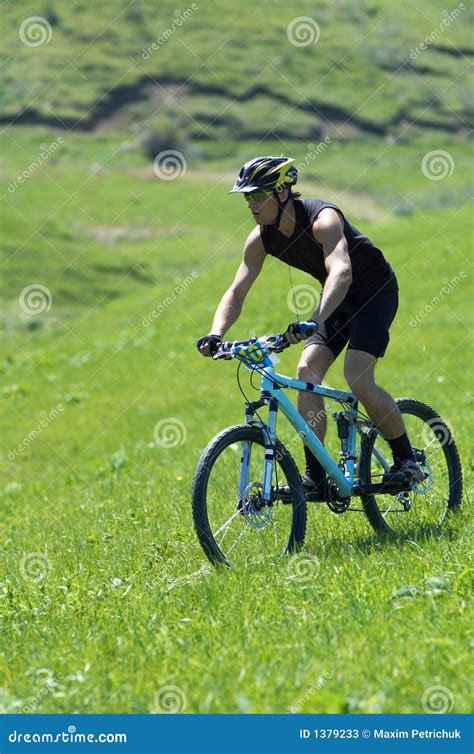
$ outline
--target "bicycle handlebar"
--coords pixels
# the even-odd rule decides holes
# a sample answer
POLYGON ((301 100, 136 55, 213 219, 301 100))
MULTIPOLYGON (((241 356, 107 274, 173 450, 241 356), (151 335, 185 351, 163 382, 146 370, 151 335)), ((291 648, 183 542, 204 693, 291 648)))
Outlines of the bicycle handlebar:
MULTIPOLYGON (((240 346, 247 347, 258 343, 267 352, 280 352, 292 345, 286 338, 287 331, 276 335, 271 335, 260 338, 254 337, 248 340, 236 341, 223 341, 212 356, 214 360, 221 359, 232 359, 235 355, 235 349, 240 346)), ((310 337, 318 330, 318 325, 315 321, 299 322, 297 334, 301 334, 310 337)))

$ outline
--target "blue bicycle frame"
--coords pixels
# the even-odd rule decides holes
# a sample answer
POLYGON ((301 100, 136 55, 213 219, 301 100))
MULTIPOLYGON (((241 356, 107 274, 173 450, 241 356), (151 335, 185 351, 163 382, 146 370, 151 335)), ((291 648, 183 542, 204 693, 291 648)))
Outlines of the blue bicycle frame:
MULTIPOLYGON (((350 497, 353 492, 357 425, 357 413, 358 403, 354 394, 311 383, 289 378, 276 372, 272 358, 267 353, 260 342, 249 344, 245 342, 233 344, 233 356, 241 361, 247 368, 257 371, 261 374, 261 384, 260 388, 261 402, 269 405, 269 414, 268 423, 258 422, 265 434, 265 449, 263 483, 261 493, 261 498, 269 503, 272 494, 271 485, 275 455, 277 411, 280 409, 306 445, 325 469, 328 475, 337 487, 341 498, 350 497), (344 470, 335 462, 307 423, 284 393, 282 388, 306 392, 343 402, 349 406, 343 412, 347 421, 348 433, 344 458, 344 470)), ((239 498, 244 500, 249 481, 250 443, 245 443, 242 451, 239 485, 239 498)), ((246 423, 255 423, 253 404, 247 404, 246 423)))

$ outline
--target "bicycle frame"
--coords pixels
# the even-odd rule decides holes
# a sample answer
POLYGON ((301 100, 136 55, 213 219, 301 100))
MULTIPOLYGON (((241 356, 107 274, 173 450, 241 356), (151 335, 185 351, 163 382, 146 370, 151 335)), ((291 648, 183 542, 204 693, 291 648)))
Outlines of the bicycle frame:
MULTIPOLYGON (((271 501, 271 483, 275 458, 276 428, 277 414, 279 407, 304 443, 312 452, 324 468, 339 490, 340 497, 350 497, 353 491, 357 426, 356 424, 358 401, 352 393, 331 388, 286 377, 276 372, 273 365, 256 368, 261 374, 261 384, 260 388, 261 402, 269 405, 269 414, 268 423, 259 422, 265 433, 265 449, 263 481, 261 495, 266 502, 271 501), (349 407, 345 412, 349 420, 345 473, 333 459, 307 423, 284 393, 282 388, 306 392, 347 403, 349 407)), ((250 458, 250 450, 248 442, 244 447, 242 453, 239 486, 239 498, 244 499, 247 488, 250 458)), ((247 404, 246 423, 255 422, 253 404, 247 404)), ((249 368, 255 369, 256 365, 249 365, 245 359, 239 359, 249 368)))
POLYGON ((399 515, 414 510, 413 520, 428 528, 427 515, 437 514, 437 527, 450 511, 460 507, 462 492, 462 471, 457 450, 448 428, 434 409, 420 401, 408 398, 398 399, 397 404, 402 415, 414 416, 418 420, 414 429, 421 447, 412 446, 416 464, 422 473, 385 476, 384 471, 392 470, 390 463, 391 450, 383 434, 363 410, 359 410, 357 398, 350 390, 340 390, 288 377, 276 371, 277 355, 290 346, 291 335, 311 336, 317 327, 313 321, 294 323, 283 333, 238 341, 222 341, 208 336, 198 341, 199 351, 216 359, 238 359, 237 383, 245 399, 245 423, 228 427, 208 443, 199 460, 193 483, 193 519, 199 541, 211 562, 230 564, 227 557, 251 530, 268 530, 255 538, 250 536, 249 547, 243 554, 243 564, 254 558, 254 542, 265 547, 279 546, 282 539, 287 541, 285 554, 298 550, 304 539, 308 503, 326 503, 334 514, 350 511, 364 512, 375 531, 398 533, 398 522, 411 537, 412 519, 405 524, 399 515), (334 416, 342 452, 332 458, 316 435, 318 416, 309 410, 303 419, 285 390, 294 390, 327 398, 338 402, 334 416), (326 472, 324 483, 314 488, 299 476, 298 468, 278 439, 276 427, 279 409, 296 432, 286 447, 302 442, 316 457, 326 472), (259 395, 252 400, 247 397, 239 378, 241 364, 260 375, 259 395), (441 485, 433 490, 427 506, 416 504, 419 496, 424 495, 432 488, 434 467, 443 462, 441 485), (258 409, 268 407, 268 417, 260 416, 258 409), (350 505, 353 497, 360 498, 360 504, 350 505), (285 533, 291 518, 291 527, 288 540, 285 533), (277 474, 277 465, 281 465, 282 479, 277 474), (443 518, 439 518, 437 508, 443 508, 443 518), (442 456, 432 457, 442 447, 442 456), (429 453, 428 448, 436 441, 436 447, 429 453), (233 521, 232 533, 224 540, 233 521))

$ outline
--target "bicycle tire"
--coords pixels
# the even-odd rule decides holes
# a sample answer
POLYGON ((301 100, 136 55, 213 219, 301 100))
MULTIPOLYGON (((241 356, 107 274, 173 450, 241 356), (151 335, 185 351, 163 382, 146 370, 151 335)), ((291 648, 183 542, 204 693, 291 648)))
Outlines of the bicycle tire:
MULTIPOLYGON (((206 499, 209 479, 216 461, 226 448, 236 443, 248 441, 263 447, 265 446, 264 432, 262 428, 246 424, 232 426, 222 431, 210 441, 202 453, 197 465, 192 486, 192 511, 195 530, 200 543, 207 557, 214 564, 232 565, 215 540, 210 526, 206 499)), ((284 554, 292 553, 300 548, 304 540, 306 528, 306 500, 298 469, 288 450, 277 440, 275 447, 275 460, 286 478, 290 490, 292 513, 288 540, 284 549, 284 554)))
MULTIPOLYGON (((457 448, 449 428, 436 411, 426 404, 418 400, 404 397, 395 400, 403 416, 404 415, 412 415, 423 421, 429 426, 440 442, 448 471, 449 491, 442 517, 436 524, 440 524, 449 512, 458 510, 461 504, 463 484, 461 464, 457 448)), ((367 434, 363 434, 360 447, 359 474, 360 480, 363 485, 371 484, 372 478, 371 469, 373 448, 378 435, 377 431, 373 430, 367 434)), ((369 521, 375 531, 388 534, 397 534, 396 530, 389 525, 380 508, 374 495, 361 496, 364 511, 369 521)))

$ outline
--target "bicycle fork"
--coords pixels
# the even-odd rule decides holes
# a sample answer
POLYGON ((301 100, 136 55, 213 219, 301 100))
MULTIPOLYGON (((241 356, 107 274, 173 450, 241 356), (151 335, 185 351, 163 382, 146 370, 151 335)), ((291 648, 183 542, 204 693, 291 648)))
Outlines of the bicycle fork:
MULTIPOLYGON (((272 494, 271 486, 275 459, 276 427, 278 404, 274 398, 271 398, 269 404, 268 422, 265 426, 260 421, 256 422, 254 418, 255 410, 260 407, 264 406, 265 402, 262 400, 246 404, 245 420, 247 424, 251 424, 255 423, 263 428, 265 441, 264 467, 262 488, 260 494, 262 501, 266 503, 270 503, 272 494)), ((239 493, 239 502, 244 503, 249 485, 249 477, 251 449, 251 442, 244 442, 240 462, 239 493)))

